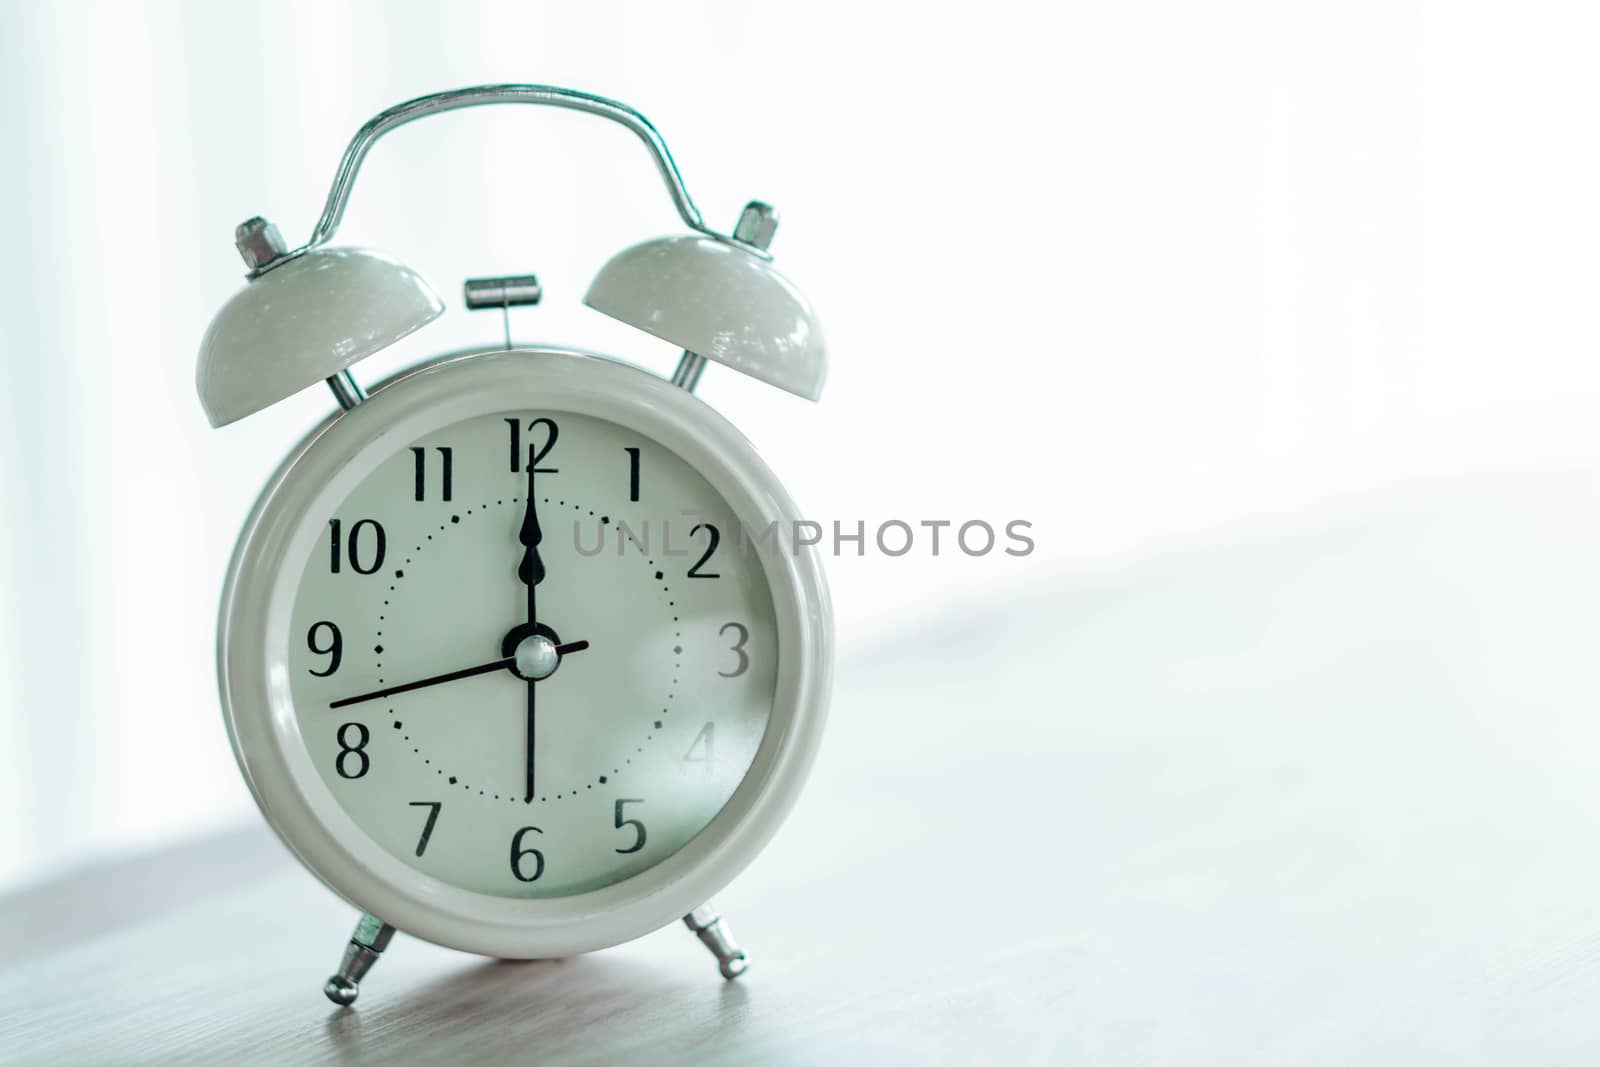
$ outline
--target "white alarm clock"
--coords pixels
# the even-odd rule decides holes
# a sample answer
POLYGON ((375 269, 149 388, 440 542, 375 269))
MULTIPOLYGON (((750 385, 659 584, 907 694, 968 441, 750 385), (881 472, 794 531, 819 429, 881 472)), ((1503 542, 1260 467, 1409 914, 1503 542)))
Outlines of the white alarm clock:
MULTIPOLYGON (((340 405, 282 461, 245 523, 228 572, 219 615, 218 662, 222 707, 238 763, 268 823, 312 873, 363 913, 326 995, 346 1005, 396 929, 459 950, 506 958, 553 958, 617 945, 682 917, 717 957, 724 978, 742 974, 746 959, 710 901, 769 841, 796 799, 819 743, 831 686, 832 632, 827 588, 816 550, 793 537, 800 512, 741 433, 692 393, 708 359, 814 400, 826 376, 824 346, 810 305, 769 262, 775 213, 752 202, 730 236, 705 227, 658 132, 637 112, 614 101, 546 86, 505 84, 424 96, 378 115, 351 141, 311 241, 292 252, 264 220, 250 219, 235 235, 251 281, 218 312, 201 345, 196 384, 210 422, 221 427, 324 380, 340 405), (427 114, 492 103, 527 103, 581 110, 625 125, 647 145, 690 233, 644 242, 611 259, 586 293, 586 304, 685 349, 672 381, 607 357, 547 347, 512 347, 496 348, 441 356, 362 391, 348 368, 441 315, 444 304, 414 271, 374 251, 329 246, 365 153, 386 131, 427 114)), ((532 276, 468 281, 467 306, 507 309, 540 298, 532 276)))

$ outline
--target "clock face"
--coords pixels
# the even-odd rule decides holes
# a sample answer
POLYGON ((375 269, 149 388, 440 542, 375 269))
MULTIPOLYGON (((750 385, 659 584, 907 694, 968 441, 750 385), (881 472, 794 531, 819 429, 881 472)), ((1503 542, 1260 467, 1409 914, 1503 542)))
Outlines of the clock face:
POLYGON ((748 772, 772 712, 778 669, 777 630, 759 545, 709 483, 677 455, 638 432, 599 418, 563 411, 519 410, 478 415, 394 448, 328 516, 298 582, 288 638, 288 685, 302 740, 334 798, 373 842, 426 874, 471 891, 509 897, 565 897, 620 882, 664 860, 708 825, 748 772))

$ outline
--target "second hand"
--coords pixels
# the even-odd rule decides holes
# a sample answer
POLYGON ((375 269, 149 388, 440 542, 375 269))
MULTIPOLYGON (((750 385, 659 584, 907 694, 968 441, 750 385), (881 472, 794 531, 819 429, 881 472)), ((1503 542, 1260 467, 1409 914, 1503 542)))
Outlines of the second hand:
MULTIPOLYGON (((537 624, 536 590, 544 575, 544 566, 537 547, 542 539, 536 509, 536 452, 530 443, 528 458, 528 497, 519 538, 525 550, 518 568, 518 577, 526 586, 527 625, 532 633, 537 624)), ((526 754, 525 803, 531 803, 535 793, 536 769, 536 683, 531 679, 526 682, 526 754)))
MULTIPOLYGON (((334 709, 383 698, 445 683, 492 672, 496 670, 514 668, 518 659, 513 655, 475 666, 330 702, 329 707, 334 709)), ((559 657, 585 650, 590 646, 586 639, 555 645, 553 651, 559 657)))

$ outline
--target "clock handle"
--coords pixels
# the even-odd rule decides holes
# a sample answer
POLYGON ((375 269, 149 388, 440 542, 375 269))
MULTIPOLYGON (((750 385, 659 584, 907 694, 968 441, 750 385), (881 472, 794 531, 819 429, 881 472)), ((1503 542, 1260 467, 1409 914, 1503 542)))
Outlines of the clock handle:
POLYGON ((459 109, 496 104, 527 104, 564 108, 592 114, 620 124, 637 135, 651 153, 680 217, 691 229, 715 237, 722 237, 705 225, 684 184, 680 173, 660 133, 641 113, 622 103, 595 95, 552 86, 531 84, 496 84, 457 89, 423 96, 384 110, 365 123, 346 148, 320 217, 308 243, 291 254, 308 251, 329 242, 340 225, 359 169, 372 145, 385 134, 416 119, 459 109))

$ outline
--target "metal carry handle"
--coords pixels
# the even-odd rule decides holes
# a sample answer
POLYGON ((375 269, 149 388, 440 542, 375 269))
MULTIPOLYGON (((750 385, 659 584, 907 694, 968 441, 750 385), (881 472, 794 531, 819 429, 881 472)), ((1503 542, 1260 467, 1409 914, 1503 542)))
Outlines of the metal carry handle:
POLYGON ((627 105, 603 97, 547 85, 522 84, 472 86, 423 96, 381 111, 360 129, 345 150, 321 216, 308 243, 293 254, 314 249, 330 241, 341 223, 356 176, 369 150, 383 135, 414 120, 449 111, 493 104, 533 104, 586 112, 620 124, 638 136, 651 153, 680 217, 691 229, 721 239, 727 239, 705 225, 659 132, 643 115, 627 105))

